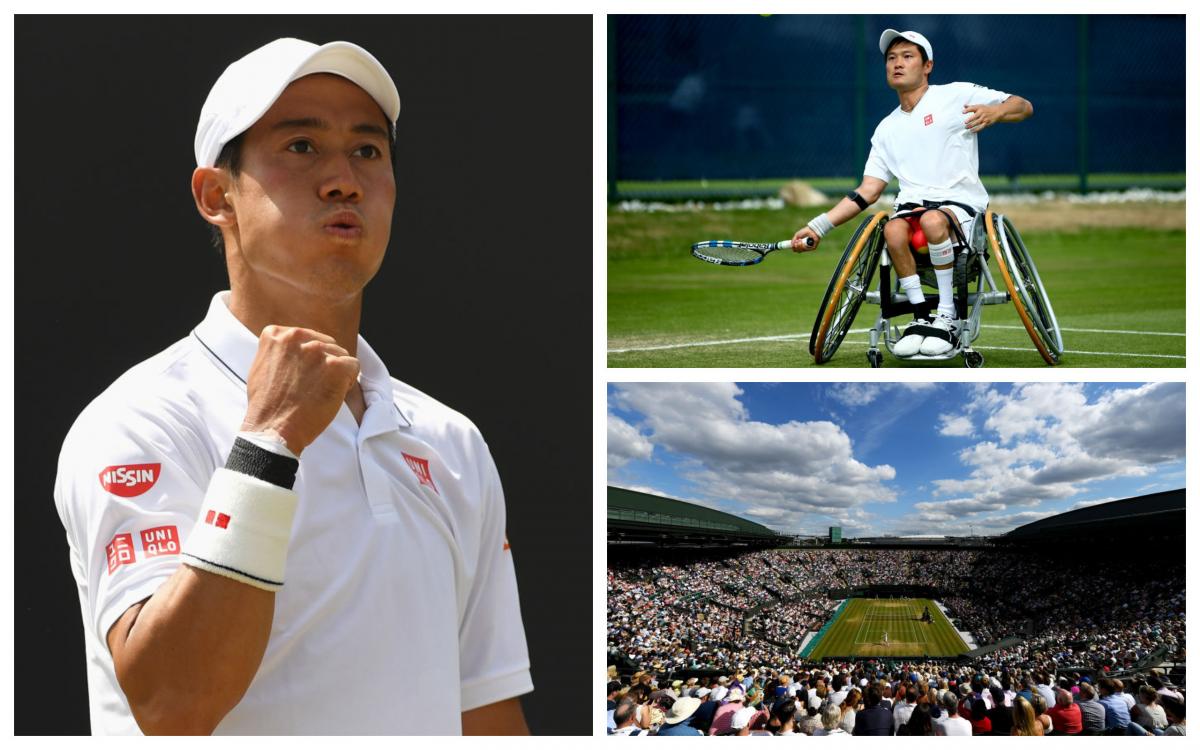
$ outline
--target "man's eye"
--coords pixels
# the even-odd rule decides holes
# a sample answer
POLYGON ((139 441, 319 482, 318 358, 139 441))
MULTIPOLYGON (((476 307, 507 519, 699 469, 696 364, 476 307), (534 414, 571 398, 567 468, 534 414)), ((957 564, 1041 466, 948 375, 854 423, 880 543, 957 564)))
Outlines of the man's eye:
POLYGON ((310 153, 313 151, 311 142, 301 140, 293 143, 288 146, 288 150, 297 153, 310 153))
POLYGON ((370 159, 380 158, 383 155, 379 148, 373 145, 363 145, 358 150, 359 152, 363 152, 366 157, 370 159))

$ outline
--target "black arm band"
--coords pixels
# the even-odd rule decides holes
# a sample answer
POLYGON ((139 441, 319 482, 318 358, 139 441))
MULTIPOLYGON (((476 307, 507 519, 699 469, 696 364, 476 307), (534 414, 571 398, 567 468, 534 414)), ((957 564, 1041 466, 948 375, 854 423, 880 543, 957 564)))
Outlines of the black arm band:
POLYGON ((293 488, 296 473, 298 469, 298 460, 274 453, 241 438, 236 438, 226 463, 225 469, 248 475, 289 490, 293 488))
POLYGON ((854 202, 858 205, 860 210, 866 210, 870 204, 856 191, 850 191, 846 197, 854 202))

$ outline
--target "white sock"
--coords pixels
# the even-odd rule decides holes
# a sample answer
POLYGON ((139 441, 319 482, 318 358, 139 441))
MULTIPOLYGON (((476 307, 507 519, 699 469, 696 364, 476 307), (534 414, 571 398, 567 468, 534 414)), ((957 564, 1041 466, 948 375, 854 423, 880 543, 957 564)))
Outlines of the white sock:
POLYGON ((938 311, 952 318, 957 317, 954 301, 953 279, 954 267, 944 269, 934 269, 938 286, 939 294, 939 298, 938 311))
POLYGON ((915 275, 899 278, 900 286, 907 296, 909 302, 915 305, 921 304, 925 302, 925 297, 921 288, 921 284, 919 275, 915 275))

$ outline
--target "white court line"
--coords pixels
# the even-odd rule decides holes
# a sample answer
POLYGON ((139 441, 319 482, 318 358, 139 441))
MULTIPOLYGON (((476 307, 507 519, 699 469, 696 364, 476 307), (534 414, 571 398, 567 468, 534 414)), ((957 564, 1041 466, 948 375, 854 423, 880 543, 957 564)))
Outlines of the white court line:
POLYGON ((918 605, 912 604, 913 616, 912 625, 919 636, 920 636, 918 640, 923 643, 925 647, 925 651, 928 651, 929 642, 926 636, 926 632, 923 626, 924 623, 920 622, 916 619, 919 615, 916 610, 918 605))
MULTIPOLYGON (((859 636, 861 632, 867 621, 866 613, 864 614, 860 622, 860 628, 856 631, 855 640, 854 642, 856 646, 863 642, 859 640, 859 636)), ((873 605, 867 605, 868 607, 867 612, 870 612, 873 605)))
POLYGON ((907 615, 911 615, 911 601, 905 608, 906 611, 905 626, 907 633, 907 638, 908 642, 914 643, 918 641, 917 635, 913 628, 912 619, 907 615))
MULTIPOLYGON (((1183 332, 1167 332, 1123 330, 1076 328, 1059 327, 1061 331, 1068 332, 1093 333, 1119 334, 1138 335, 1171 336, 1177 336, 1182 337, 1187 335, 1183 332)), ((1024 326, 1008 325, 996 325, 988 324, 980 327, 987 329, 988 328, 1018 330, 1025 330, 1024 326)))
MULTIPOLYGON (((762 341, 779 341, 802 338, 801 334, 776 336, 687 343, 607 350, 608 354, 624 353, 726 345, 741 343, 750 343, 762 341)), ((1063 354, 1107 356, 1144 357, 1153 358, 1186 359, 1185 355, 1147 353, 1107 352, 1076 350, 1064 350, 1063 354)), ((997 350, 1029 352, 1039 351, 1033 347, 976 346, 974 350, 981 351, 997 350)), ((869 342, 843 342, 839 348, 856 347, 869 347, 869 342)), ((1162 335, 1176 335, 1174 334, 1158 334, 1162 335)))
MULTIPOLYGON (((747 343, 796 340, 812 334, 797 333, 779 335, 656 345, 615 349, 607 349, 608 354, 720 346, 747 343)), ((1063 332, 1097 333, 1162 336, 1186 336, 1186 333, 1174 332, 1136 331, 1101 329, 1061 328, 1063 332)), ((1116 352, 1094 352, 1067 350, 1063 353, 1080 354, 1098 354, 1120 356, 1142 356, 1174 358, 1185 358, 1181 355, 1169 355, 1139 354, 1116 352)), ((983 325, 984 329, 992 328, 1007 330, 1025 330, 1023 326, 1003 325, 983 325)), ((1036 351, 1036 349, 1027 349, 1003 347, 975 347, 979 349, 1004 349, 1016 351, 1036 351)), ((869 333, 871 329, 851 329, 846 335, 869 333)), ((865 342, 843 342, 842 346, 852 345, 865 342)))

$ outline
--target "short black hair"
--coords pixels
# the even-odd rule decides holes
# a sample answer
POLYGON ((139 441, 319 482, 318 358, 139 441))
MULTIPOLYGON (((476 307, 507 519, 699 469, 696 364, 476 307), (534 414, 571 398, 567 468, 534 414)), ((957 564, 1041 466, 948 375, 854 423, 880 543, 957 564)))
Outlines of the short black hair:
MULTIPOLYGON (((225 144, 214 163, 214 167, 227 169, 232 177, 236 179, 240 174, 244 136, 247 131, 243 131, 225 144)), ((396 129, 393 123, 388 123, 388 140, 389 156, 394 174, 397 167, 396 152, 396 129)), ((224 245, 222 232, 216 224, 209 224, 212 245, 224 258, 224 245)))
POLYGON ((929 60, 924 47, 902 36, 896 36, 889 44, 884 53, 884 57, 886 58, 887 54, 893 47, 899 43, 907 43, 912 44, 918 48, 922 59, 923 64, 929 60))

